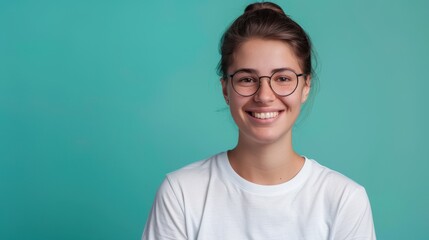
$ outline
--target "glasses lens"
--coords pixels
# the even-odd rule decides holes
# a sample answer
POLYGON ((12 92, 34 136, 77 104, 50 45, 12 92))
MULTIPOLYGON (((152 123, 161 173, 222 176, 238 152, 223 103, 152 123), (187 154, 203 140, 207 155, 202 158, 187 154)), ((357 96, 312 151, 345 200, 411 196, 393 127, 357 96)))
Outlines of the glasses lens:
POLYGON ((275 92, 279 95, 285 96, 288 95, 292 94, 295 90, 298 84, 298 80, 297 76, 293 71, 287 70, 283 70, 278 72, 277 72, 272 76, 271 81, 271 86, 274 92, 275 92))
POLYGON ((252 95, 258 90, 259 84, 259 80, 257 75, 247 72, 242 71, 240 72, 235 73, 232 79, 232 85, 235 91, 239 94, 244 96, 248 96, 252 95))

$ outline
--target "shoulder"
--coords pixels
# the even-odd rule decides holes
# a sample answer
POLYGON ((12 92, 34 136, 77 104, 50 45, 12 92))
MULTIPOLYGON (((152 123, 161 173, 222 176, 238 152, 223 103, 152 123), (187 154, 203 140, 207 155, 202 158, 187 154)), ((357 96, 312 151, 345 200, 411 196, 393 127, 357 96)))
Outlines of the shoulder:
POLYGON ((307 159, 307 160, 311 166, 311 169, 312 173, 310 179, 312 181, 317 181, 321 183, 321 184, 328 185, 332 186, 333 185, 340 187, 347 187, 353 189, 363 188, 362 187, 362 186, 350 178, 337 171, 331 169, 318 163, 317 161, 311 159, 307 159))
POLYGON ((181 191, 191 191, 206 187, 208 184, 211 178, 216 177, 220 174, 222 165, 226 160, 226 153, 222 152, 205 159, 197 161, 177 170, 167 174, 165 179, 173 189, 178 189, 181 191))
POLYGON ((375 234, 370 203, 366 191, 364 187, 342 174, 327 167, 321 165, 314 160, 310 160, 312 167, 312 176, 310 181, 314 183, 320 194, 324 200, 326 209, 332 214, 332 234, 334 239, 352 239, 349 237, 361 237, 363 239, 375 239, 375 234))
POLYGON ((222 152, 205 159, 194 162, 179 169, 175 171, 171 172, 167 174, 167 178, 174 180, 181 181, 185 181, 190 178, 193 179, 200 177, 208 176, 206 175, 218 167, 219 167, 219 162, 225 160, 223 159, 225 154, 226 153, 222 152))
POLYGON ((355 198, 366 199, 367 195, 364 187, 359 184, 350 178, 338 172, 320 164, 314 160, 308 158, 307 160, 311 166, 311 173, 308 179, 307 184, 324 192, 330 199, 334 198, 340 201, 344 201, 351 197, 355 198))

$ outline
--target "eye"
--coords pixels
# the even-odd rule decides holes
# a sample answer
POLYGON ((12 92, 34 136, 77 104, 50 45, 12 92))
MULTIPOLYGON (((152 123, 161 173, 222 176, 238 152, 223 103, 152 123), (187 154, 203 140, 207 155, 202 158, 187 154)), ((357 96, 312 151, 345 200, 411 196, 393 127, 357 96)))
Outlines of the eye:
POLYGON ((278 76, 276 79, 276 81, 283 82, 288 82, 292 80, 290 77, 286 76, 278 76))
POLYGON ((239 82, 242 83, 254 83, 258 81, 254 78, 249 76, 247 77, 243 77, 239 79, 239 82))
POLYGON ((244 87, 253 87, 259 84, 258 78, 257 77, 249 76, 240 76, 238 77, 233 79, 233 81, 234 85, 244 87))

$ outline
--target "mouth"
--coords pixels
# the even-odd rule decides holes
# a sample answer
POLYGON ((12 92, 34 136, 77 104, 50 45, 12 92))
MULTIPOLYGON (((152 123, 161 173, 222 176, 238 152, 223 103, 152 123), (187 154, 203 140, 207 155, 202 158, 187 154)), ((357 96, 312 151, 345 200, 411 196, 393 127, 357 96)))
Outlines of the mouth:
POLYGON ((259 119, 272 119, 277 117, 281 111, 269 112, 250 112, 250 111, 246 113, 253 117, 259 119))

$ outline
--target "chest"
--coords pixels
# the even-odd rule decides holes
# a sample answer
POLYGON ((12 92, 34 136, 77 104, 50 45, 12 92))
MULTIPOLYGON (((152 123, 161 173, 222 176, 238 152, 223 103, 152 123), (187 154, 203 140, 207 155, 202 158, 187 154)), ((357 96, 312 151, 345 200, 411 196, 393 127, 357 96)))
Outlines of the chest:
POLYGON ((206 240, 215 239, 294 239, 328 239, 335 211, 325 203, 329 200, 324 195, 317 192, 313 192, 309 189, 302 189, 299 191, 293 191, 283 194, 264 196, 250 193, 238 188, 225 186, 219 187, 213 186, 200 198, 195 198, 190 202, 193 202, 186 214, 188 232, 192 239, 202 239, 206 240))

